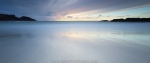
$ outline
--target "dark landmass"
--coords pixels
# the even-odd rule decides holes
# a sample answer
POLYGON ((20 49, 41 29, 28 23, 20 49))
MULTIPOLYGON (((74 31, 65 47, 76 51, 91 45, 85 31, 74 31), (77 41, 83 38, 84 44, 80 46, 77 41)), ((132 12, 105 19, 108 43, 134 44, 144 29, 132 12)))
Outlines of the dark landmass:
POLYGON ((20 17, 16 17, 15 15, 1 14, 0 15, 0 21, 36 21, 36 20, 30 17, 24 16, 20 17))
POLYGON ((124 19, 114 19, 110 21, 112 22, 150 22, 150 18, 128 18, 124 19))
POLYGON ((109 20, 102 20, 99 22, 109 22, 109 20))

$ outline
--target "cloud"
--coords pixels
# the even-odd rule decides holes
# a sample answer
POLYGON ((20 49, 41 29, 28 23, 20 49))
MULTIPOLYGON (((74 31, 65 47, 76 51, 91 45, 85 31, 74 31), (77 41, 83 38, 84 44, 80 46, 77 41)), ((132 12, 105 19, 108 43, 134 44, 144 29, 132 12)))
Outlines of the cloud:
POLYGON ((150 12, 145 12, 147 13, 142 13, 145 14, 150 14, 150 12))
POLYGON ((101 14, 96 17, 97 18, 99 18, 103 16, 101 14))
POLYGON ((124 9, 133 8, 141 6, 148 5, 150 4, 150 0, 112 0, 114 1, 110 0, 81 0, 77 2, 76 3, 66 7, 67 8, 62 9, 62 11, 69 10, 70 12, 77 13, 91 11, 95 10, 99 10, 101 12, 108 12, 118 10, 124 9))
POLYGON ((74 17, 72 16, 67 16, 67 18, 71 18, 70 19, 74 17))
MULTIPOLYGON (((19 16, 24 15, 35 17, 35 19, 43 20, 48 19, 52 19, 52 17, 56 16, 56 17, 60 16, 64 16, 70 14, 83 13, 84 11, 86 15, 87 12, 94 13, 90 11, 93 11, 100 14, 101 13, 103 13, 115 11, 125 9, 131 9, 136 7, 145 6, 143 5, 148 5, 150 4, 150 0, 112 0, 114 1, 110 0, 0 0, 0 13, 4 13, 15 14, 19 16)), ((99 15, 98 17, 100 17, 99 15)))

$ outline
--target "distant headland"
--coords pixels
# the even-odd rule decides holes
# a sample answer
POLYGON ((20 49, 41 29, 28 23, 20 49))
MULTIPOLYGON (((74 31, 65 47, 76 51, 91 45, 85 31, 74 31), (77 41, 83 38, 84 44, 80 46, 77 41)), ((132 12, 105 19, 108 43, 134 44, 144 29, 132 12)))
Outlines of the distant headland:
POLYGON ((24 16, 20 17, 16 17, 15 15, 4 14, 0 14, 0 21, 36 21, 36 20, 30 17, 24 16))
POLYGON ((150 18, 128 18, 124 19, 114 19, 110 21, 112 22, 150 22, 150 18))
POLYGON ((122 19, 113 19, 109 21, 110 20, 102 20, 99 22, 150 22, 150 18, 128 18, 124 19, 120 18, 122 19))

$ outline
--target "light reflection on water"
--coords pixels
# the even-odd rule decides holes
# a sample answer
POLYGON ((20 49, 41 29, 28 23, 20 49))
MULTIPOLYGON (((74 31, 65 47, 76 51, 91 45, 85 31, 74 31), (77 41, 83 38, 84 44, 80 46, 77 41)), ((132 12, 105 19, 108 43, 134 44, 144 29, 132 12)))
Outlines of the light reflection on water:
POLYGON ((96 60, 100 63, 149 63, 150 61, 150 31, 149 26, 150 28, 150 23, 101 23, 97 22, 83 23, 66 23, 61 22, 61 23, 56 22, 48 23, 12 23, 14 24, 6 23, 0 23, 1 28, 0 33, 0 63, 51 63, 51 61, 70 60, 96 60))

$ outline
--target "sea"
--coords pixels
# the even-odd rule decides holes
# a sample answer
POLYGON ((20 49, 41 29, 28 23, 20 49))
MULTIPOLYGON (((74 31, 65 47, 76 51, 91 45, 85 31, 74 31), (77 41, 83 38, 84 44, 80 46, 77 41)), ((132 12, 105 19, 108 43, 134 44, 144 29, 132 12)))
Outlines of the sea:
POLYGON ((0 63, 150 63, 150 23, 148 22, 96 22, 43 22, 19 22, 15 21, 17 22, 0 22, 0 63))

